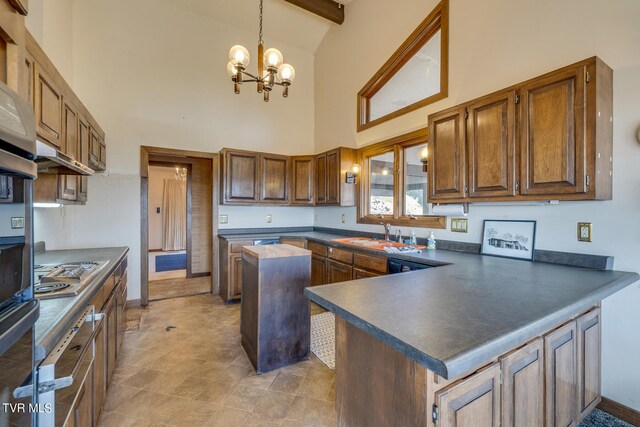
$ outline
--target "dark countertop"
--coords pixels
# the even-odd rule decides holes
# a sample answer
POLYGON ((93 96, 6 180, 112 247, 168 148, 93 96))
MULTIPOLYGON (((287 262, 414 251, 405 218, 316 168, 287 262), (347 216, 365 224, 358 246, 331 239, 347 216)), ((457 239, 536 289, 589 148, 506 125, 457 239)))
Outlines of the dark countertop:
POLYGON ((85 249, 48 251, 35 254, 35 264, 56 264, 65 262, 86 261, 110 261, 103 270, 98 273, 78 296, 54 299, 40 300, 40 316, 35 325, 36 360, 41 360, 48 354, 67 331, 93 298, 104 282, 113 272, 119 263, 126 255, 129 249, 125 247, 114 247, 110 248, 91 248, 85 249))
MULTIPOLYGON (((360 250, 431 265, 438 267, 390 276, 383 276, 328 285, 305 288, 305 296, 446 379, 455 378, 526 342, 587 309, 639 279, 638 273, 598 270, 440 250, 401 255, 356 248, 360 250)), ((301 237, 336 246, 343 246, 329 240, 346 236, 314 232, 275 233, 267 237, 301 237)), ((258 235, 234 235, 220 237, 229 240, 241 240, 258 235)))

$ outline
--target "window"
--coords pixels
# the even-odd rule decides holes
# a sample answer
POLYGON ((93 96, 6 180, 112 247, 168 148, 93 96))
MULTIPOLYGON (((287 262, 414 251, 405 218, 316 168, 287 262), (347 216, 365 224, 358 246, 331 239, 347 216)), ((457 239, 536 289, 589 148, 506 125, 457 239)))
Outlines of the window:
POLYGON ((437 101, 446 97, 448 90, 448 0, 442 0, 429 15, 392 56, 358 93, 358 132, 437 101))
POLYGON ((427 174, 423 169, 420 154, 427 145, 427 128, 360 149, 360 163, 362 167, 360 187, 360 201, 358 205, 358 223, 378 224, 383 222, 395 225, 436 228, 445 228, 445 217, 430 216, 427 200, 427 174))

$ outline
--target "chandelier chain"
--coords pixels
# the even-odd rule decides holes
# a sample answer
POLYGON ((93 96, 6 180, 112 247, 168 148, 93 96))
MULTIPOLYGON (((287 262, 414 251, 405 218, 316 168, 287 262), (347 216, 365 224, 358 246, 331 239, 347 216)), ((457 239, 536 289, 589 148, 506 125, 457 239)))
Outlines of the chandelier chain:
POLYGON ((260 0, 259 11, 259 44, 263 44, 263 0, 260 0))

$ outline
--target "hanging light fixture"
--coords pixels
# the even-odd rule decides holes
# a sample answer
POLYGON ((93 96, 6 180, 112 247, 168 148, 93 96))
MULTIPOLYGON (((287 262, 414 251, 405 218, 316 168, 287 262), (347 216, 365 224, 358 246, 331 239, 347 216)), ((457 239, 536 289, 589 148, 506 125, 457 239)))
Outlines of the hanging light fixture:
POLYGON ((259 31, 258 54, 258 71, 256 76, 246 71, 250 58, 248 50, 244 47, 240 45, 236 45, 231 48, 229 52, 229 57, 230 61, 227 65, 227 71, 234 84, 234 92, 239 95, 241 85, 245 82, 257 82, 257 93, 263 93, 264 101, 268 103, 270 93, 274 86, 283 86, 283 97, 288 97, 289 87, 293 82, 295 78, 295 70, 291 65, 284 63, 282 53, 278 50, 274 48, 270 48, 264 51, 263 32, 263 0, 260 0, 259 11, 259 31))

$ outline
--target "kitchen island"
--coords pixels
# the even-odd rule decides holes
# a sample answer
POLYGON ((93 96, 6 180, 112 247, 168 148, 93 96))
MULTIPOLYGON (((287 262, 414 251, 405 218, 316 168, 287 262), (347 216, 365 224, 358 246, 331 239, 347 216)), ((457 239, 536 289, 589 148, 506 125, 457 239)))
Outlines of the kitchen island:
POLYGON ((600 301, 640 279, 637 273, 596 270, 442 251, 419 254, 420 258, 436 258, 441 267, 390 276, 384 276, 304 289, 308 298, 336 314, 336 406, 339 425, 428 425, 433 422, 440 426, 487 425, 572 425, 588 414, 600 400, 600 301))

